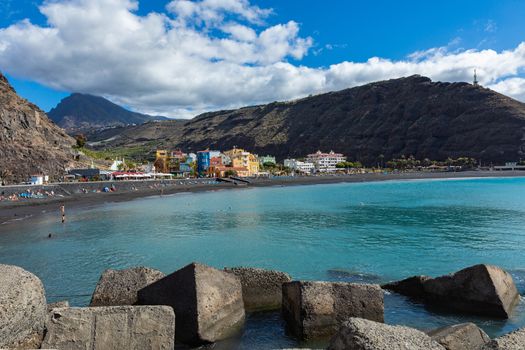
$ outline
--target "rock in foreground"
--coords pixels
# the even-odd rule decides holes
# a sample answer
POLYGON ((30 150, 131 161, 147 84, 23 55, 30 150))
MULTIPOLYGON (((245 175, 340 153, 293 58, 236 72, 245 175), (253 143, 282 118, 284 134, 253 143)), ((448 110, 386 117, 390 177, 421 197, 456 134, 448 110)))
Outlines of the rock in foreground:
POLYGON ((417 276, 405 280, 384 285, 383 288, 392 290, 409 296, 421 298, 427 303, 439 305, 443 307, 458 311, 507 319, 519 299, 519 295, 511 275, 499 267, 480 264, 459 271, 453 274, 434 278, 430 278, 423 276, 417 276))
POLYGON ((313 282, 296 281, 283 284, 283 316, 287 324, 288 329, 292 334, 300 339, 305 340, 330 337, 335 334, 341 325, 350 317, 360 317, 380 322, 384 321, 384 308, 383 293, 379 285, 369 285, 338 282, 313 282))
POLYGON ((11 347, 24 348, 39 348, 43 337, 47 306, 44 289, 40 279, 31 273, 19 267, 0 264, 0 348, 7 348, 11 347))
POLYGON ((47 325, 47 332, 41 348, 49 348, 75 350, 83 350, 90 349, 95 350, 112 349, 161 350, 174 349, 175 316, 172 308, 165 306, 115 306, 113 307, 96 307, 55 309, 49 314, 50 318, 47 325))
POLYGON ((482 350, 521 350, 525 349, 525 328, 523 328, 497 338, 482 347, 482 350))
POLYGON ((489 336, 481 329, 472 323, 464 323, 462 324, 452 325, 436 329, 427 333, 431 338, 443 346, 448 350, 479 350, 484 345, 490 341, 489 336))
POLYGON ((69 301, 65 300, 61 301, 60 301, 48 304, 47 307, 47 311, 49 312, 56 308, 66 308, 70 307, 69 301))
POLYGON ((109 269, 104 271, 99 280, 92 296, 90 306, 108 306, 133 305, 137 303, 137 292, 141 289, 158 280, 166 276, 157 270, 146 267, 135 267, 130 269, 117 270, 109 269))
POLYGON ((331 339, 328 350, 426 350, 445 350, 445 348, 424 333, 415 329, 399 326, 393 326, 368 320, 357 318, 350 318, 340 329, 338 333, 331 339))
POLYGON ((242 296, 242 288, 239 278, 229 273, 197 263, 192 263, 139 291, 138 296, 140 305, 169 305, 173 308, 177 317, 177 323, 176 336, 178 341, 189 344, 198 344, 214 342, 227 338, 238 332, 244 323, 245 314, 242 296))
POLYGON ((246 311, 263 311, 280 309, 282 305, 282 287, 283 283, 290 282, 291 278, 288 274, 277 271, 254 268, 238 267, 234 268, 225 268, 225 271, 234 274, 241 279, 244 306, 246 311))

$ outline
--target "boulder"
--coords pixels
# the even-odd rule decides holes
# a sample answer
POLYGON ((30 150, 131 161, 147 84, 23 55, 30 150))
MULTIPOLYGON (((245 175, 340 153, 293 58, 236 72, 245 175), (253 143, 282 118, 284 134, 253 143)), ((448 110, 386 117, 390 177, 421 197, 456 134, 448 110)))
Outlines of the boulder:
POLYGON ((421 331, 411 328, 400 326, 393 326, 359 318, 351 318, 344 323, 336 335, 331 339, 328 350, 346 350, 350 349, 355 350, 445 350, 445 348, 421 331))
POLYGON ((490 337, 481 329, 471 322, 443 327, 433 330, 427 333, 432 339, 439 343, 448 350, 479 350, 482 346, 490 341, 490 337))
POLYGON ((393 291, 397 293, 411 297, 417 298, 421 298, 425 296, 424 287, 424 282, 425 282, 432 278, 425 276, 414 276, 403 280, 389 283, 382 285, 382 288, 393 291))
POLYGON ((97 284, 91 300, 90 306, 107 306, 134 305, 137 301, 137 291, 166 276, 162 272, 146 267, 135 267, 130 269, 117 270, 109 269, 104 271, 97 284))
POLYGON ((60 301, 48 304, 47 307, 47 311, 49 312, 54 309, 57 308, 66 308, 70 307, 69 302, 70 301, 65 300, 64 301, 60 301))
POLYGON ((525 328, 522 328, 510 333, 500 337, 496 338, 490 342, 484 345, 481 349, 484 350, 521 350, 525 349, 525 328))
POLYGON ((388 284, 382 287, 393 290, 406 295, 420 298, 426 303, 438 305, 451 310, 500 318, 508 318, 514 307, 518 302, 519 296, 517 289, 510 274, 498 267, 489 265, 480 264, 459 271, 453 274, 434 278, 419 276, 388 284))
POLYGON ((282 305, 282 287, 283 283, 290 282, 291 278, 288 274, 277 271, 254 268, 238 267, 234 268, 225 268, 226 272, 232 273, 239 277, 241 282, 244 305, 246 311, 262 311, 280 309, 282 305))
POLYGON ((49 315, 46 335, 41 348, 50 348, 74 350, 97 349, 134 349, 138 350, 147 349, 174 349, 175 316, 172 308, 165 306, 113 306, 111 307, 95 307, 54 309, 49 315))
POLYGON ((283 317, 290 333, 302 340, 307 340, 319 338, 328 338, 335 334, 343 322, 350 317, 360 317, 380 322, 384 321, 384 306, 383 293, 379 285, 372 285, 337 282, 316 282, 294 281, 283 284, 283 317))
POLYGON ((39 348, 43 338, 47 307, 44 288, 40 279, 33 274, 17 266, 5 265, 0 264, 0 348, 18 347, 21 348, 39 348))
POLYGON ((215 342, 229 337, 237 333, 244 324, 245 314, 242 296, 242 287, 239 278, 232 274, 197 263, 191 263, 185 267, 140 290, 138 294, 139 303, 146 305, 169 305, 173 308, 177 317, 177 324, 176 335, 178 341, 188 344, 201 344, 215 342))

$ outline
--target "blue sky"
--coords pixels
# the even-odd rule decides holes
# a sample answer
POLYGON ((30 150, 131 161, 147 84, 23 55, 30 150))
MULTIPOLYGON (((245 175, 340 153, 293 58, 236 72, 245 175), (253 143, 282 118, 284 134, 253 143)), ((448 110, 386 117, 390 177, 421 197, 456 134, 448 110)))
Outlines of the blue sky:
POLYGON ((0 70, 5 73, 20 94, 47 111, 72 90, 102 95, 140 111, 187 117, 206 110, 299 97, 304 95, 357 85, 382 78, 394 77, 414 73, 425 74, 426 62, 430 62, 428 75, 439 80, 467 80, 478 63, 482 81, 488 86, 519 99, 525 98, 523 74, 524 58, 519 45, 525 41, 525 1, 512 0, 444 1, 366 1, 258 0, 222 0, 225 6, 217 8, 198 0, 199 7, 159 38, 158 32, 163 25, 141 22, 152 11, 178 21, 182 18, 184 0, 176 0, 169 11, 166 7, 170 1, 142 0, 135 9, 131 0, 89 0, 54 0, 47 3, 48 11, 40 11, 41 0, 2 0, 0 8, 0 54, 0 70), (265 40, 236 38, 225 45, 216 45, 218 39, 233 37, 233 33, 223 27, 232 23, 259 34, 274 27, 272 38, 265 40), (117 33, 111 26, 112 12, 127 25, 131 15, 139 29, 152 35, 131 37, 129 32, 117 33), (191 33, 162 47, 173 59, 157 59, 165 53, 157 46, 159 41, 169 41, 173 34, 184 31, 191 33), (113 47, 95 44, 108 38, 91 28, 99 28, 107 24, 106 32, 116 33, 113 47), (96 55, 76 48, 68 54, 60 55, 52 52, 73 46, 78 42, 85 42, 83 47, 98 51, 96 55), (46 37, 41 47, 35 41, 50 28, 58 30, 61 41, 46 37), (91 20, 83 24, 76 18, 83 10, 87 14, 107 11, 107 17, 85 16, 91 20), (502 71, 497 65, 508 61, 502 56, 505 50, 512 52, 512 68, 502 71), (127 78, 130 72, 161 77, 151 81, 127 78), (241 93, 219 91, 222 85, 245 85, 241 93), (121 59, 117 56, 129 47, 128 40, 144 43, 139 47, 126 53, 121 59), (160 51, 150 57, 129 57, 149 48, 160 51), (173 67, 199 62, 187 72, 173 67), (19 23, 28 18, 32 24, 31 29, 19 23), (19 63, 34 54, 33 63, 19 63), (371 61, 374 56, 394 64, 371 61), (114 60, 104 58, 104 49, 114 60), (13 46, 17 49, 9 52, 4 48, 13 46), (464 55, 463 52, 477 52, 477 55, 464 55), (135 63, 139 68, 127 71, 135 63), (84 31, 94 31, 89 38, 84 31), (122 43, 122 50, 112 50, 122 43), (198 38, 186 41, 191 34, 198 38), (86 75, 95 73, 98 80, 86 75), (368 62, 366 69, 358 65, 368 62), (16 41, 27 40, 22 45, 16 41), (172 78, 164 81, 164 75, 172 78))

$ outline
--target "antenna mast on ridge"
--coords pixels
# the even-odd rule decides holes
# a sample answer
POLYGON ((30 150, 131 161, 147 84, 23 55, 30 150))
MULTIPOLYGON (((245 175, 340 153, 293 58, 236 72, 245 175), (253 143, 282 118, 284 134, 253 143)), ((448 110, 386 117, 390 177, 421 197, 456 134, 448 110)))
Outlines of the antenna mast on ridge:
POLYGON ((474 86, 478 86, 477 73, 475 68, 474 71, 474 77, 473 84, 474 86))

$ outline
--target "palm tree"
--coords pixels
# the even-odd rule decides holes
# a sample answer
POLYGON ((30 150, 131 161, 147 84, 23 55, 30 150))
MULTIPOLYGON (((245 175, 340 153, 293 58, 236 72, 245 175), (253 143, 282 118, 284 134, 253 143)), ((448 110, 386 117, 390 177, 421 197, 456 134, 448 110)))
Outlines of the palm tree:
POLYGON ((384 168, 384 158, 385 158, 384 154, 380 154, 379 156, 380 164, 381 168, 384 168))

